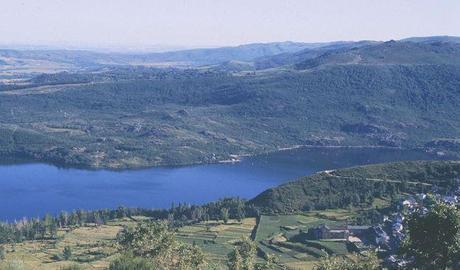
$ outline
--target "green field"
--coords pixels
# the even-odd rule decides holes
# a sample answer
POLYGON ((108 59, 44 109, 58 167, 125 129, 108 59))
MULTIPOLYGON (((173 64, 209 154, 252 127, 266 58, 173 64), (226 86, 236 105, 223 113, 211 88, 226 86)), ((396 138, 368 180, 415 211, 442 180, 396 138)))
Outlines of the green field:
POLYGON ((177 236, 182 241, 200 246, 208 256, 208 259, 223 268, 227 259, 227 255, 232 249, 235 242, 245 236, 249 237, 256 224, 255 218, 246 218, 241 223, 231 220, 230 220, 228 224, 224 224, 216 222, 207 222, 180 228, 177 236))
MULTIPOLYGON (((106 269, 110 261, 118 255, 118 251, 116 247, 116 235, 124 225, 134 225, 135 221, 129 219, 110 221, 109 224, 97 227, 93 225, 59 231, 57 240, 47 240, 27 241, 23 243, 12 245, 4 245, 7 251, 6 260, 0 264, 0 270, 10 262, 14 261, 22 263, 26 270, 57 270, 64 266, 75 264, 82 266, 85 269, 95 270, 106 269), (65 246, 71 247, 72 251, 72 256, 70 260, 65 260, 61 258, 65 246)), ((231 219, 227 225, 219 222, 209 222, 186 226, 178 229, 177 234, 178 239, 182 241, 199 245, 205 252, 211 265, 215 265, 220 269, 225 269, 225 262, 227 254, 231 251, 233 243, 245 236, 249 237, 256 224, 256 218, 248 218, 238 222, 231 219)), ((141 219, 136 216, 136 220, 141 219)))
MULTIPOLYGON (((341 224, 344 219, 353 215, 353 210, 332 210, 331 211, 313 212, 303 215, 261 216, 257 225, 255 218, 246 218, 241 221, 231 220, 226 224, 214 221, 204 222, 179 228, 176 233, 179 240, 200 246, 205 253, 210 266, 220 269, 226 269, 227 254, 233 249, 233 244, 243 237, 254 237, 259 249, 259 261, 263 260, 264 253, 278 255, 280 265, 287 266, 291 269, 311 269, 317 260, 326 253, 344 255, 348 252, 344 242, 316 241, 302 241, 296 238, 300 231, 321 224, 341 224)), ((116 257, 118 253, 116 246, 116 235, 123 225, 134 225, 135 221, 131 219, 110 221, 107 225, 99 226, 89 225, 72 229, 60 230, 58 240, 27 241, 16 245, 5 245, 7 252, 6 261, 0 264, 0 268, 12 261, 20 261, 26 269, 47 270, 56 270, 68 265, 77 264, 87 269, 95 270, 104 269, 108 266, 110 261, 116 257), (70 260, 62 260, 62 253, 65 246, 72 247, 72 256, 70 260)))
POLYGON ((7 251, 6 260, 0 264, 0 270, 7 266, 9 262, 20 262, 26 270, 56 270, 68 265, 77 264, 81 266, 85 269, 105 269, 118 252, 115 246, 115 236, 122 227, 114 223, 110 225, 105 225, 98 227, 92 226, 88 226, 77 228, 67 231, 63 230, 59 231, 59 236, 57 240, 50 240, 28 241, 14 245, 4 245, 7 251), (72 251, 72 256, 70 260, 65 260, 58 258, 62 256, 63 251, 66 246, 70 247, 72 251))
POLYGON ((345 219, 355 214, 350 210, 329 210, 331 211, 313 212, 303 215, 261 216, 257 229, 255 239, 260 249, 261 253, 274 254, 279 257, 281 265, 294 269, 311 269, 318 260, 323 256, 327 254, 332 255, 346 255, 348 252, 345 242, 321 241, 309 241, 303 240, 298 237, 300 231, 323 224, 336 225, 343 224, 345 219))

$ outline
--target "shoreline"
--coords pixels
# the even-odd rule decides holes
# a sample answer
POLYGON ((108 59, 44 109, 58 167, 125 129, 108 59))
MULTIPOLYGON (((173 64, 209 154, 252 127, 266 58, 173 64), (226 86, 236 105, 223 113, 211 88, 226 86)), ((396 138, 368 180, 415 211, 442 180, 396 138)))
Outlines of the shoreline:
POLYGON ((372 145, 294 145, 287 147, 279 147, 273 150, 258 152, 250 154, 249 153, 239 154, 230 154, 229 158, 210 162, 203 161, 183 163, 179 164, 163 164, 140 166, 123 166, 119 167, 101 166, 96 167, 88 165, 74 165, 53 161, 39 160, 28 158, 15 159, 15 157, 7 156, 1 158, 0 166, 5 166, 19 164, 45 164, 56 167, 60 169, 76 169, 94 171, 120 171, 143 170, 158 168, 175 168, 189 166, 193 166, 217 164, 235 164, 241 162, 244 158, 270 154, 287 151, 305 148, 318 149, 383 149, 406 150, 417 150, 429 152, 427 147, 396 147, 372 145), (16 159, 20 162, 15 162, 16 159))

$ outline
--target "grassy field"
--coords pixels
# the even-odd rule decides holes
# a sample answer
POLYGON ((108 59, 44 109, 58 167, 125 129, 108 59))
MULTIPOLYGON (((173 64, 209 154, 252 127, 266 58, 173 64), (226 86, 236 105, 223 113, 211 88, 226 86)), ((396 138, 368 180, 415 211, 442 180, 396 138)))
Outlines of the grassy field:
MULTIPOLYGON (((135 221, 126 219, 109 222, 109 224, 97 227, 92 225, 77 228, 70 230, 59 230, 57 240, 37 241, 28 241, 14 245, 5 245, 7 252, 6 258, 4 262, 0 264, 0 269, 6 268, 9 263, 19 263, 23 265, 25 270, 57 270, 69 265, 77 264, 85 269, 96 270, 107 268, 111 260, 117 256, 117 251, 115 239, 117 234, 123 225, 133 225, 135 221), (70 247, 72 251, 72 256, 70 260, 64 260, 62 257, 63 251, 66 246, 70 247)), ((204 250, 207 255, 211 265, 216 265, 218 269, 226 269, 224 267, 227 254, 231 251, 233 243, 245 236, 250 236, 252 231, 256 224, 256 218, 248 218, 238 222, 234 220, 230 220, 228 224, 223 224, 219 222, 209 222, 183 227, 178 230, 177 237, 182 241, 199 245, 204 250)))
POLYGON ((202 223, 190 226, 186 226, 180 229, 178 233, 178 238, 183 241, 193 244, 194 243, 202 248, 207 255, 209 260, 215 264, 220 269, 225 269, 224 266, 227 259, 227 255, 232 249, 235 242, 245 236, 249 237, 256 224, 256 218, 247 218, 239 222, 231 220, 226 224, 212 222, 202 223))
POLYGON ((345 242, 325 241, 307 241, 299 238, 299 233, 321 224, 337 225, 344 224, 345 220, 355 215, 357 211, 349 210, 328 210, 326 211, 313 211, 303 215, 261 216, 256 232, 255 239, 262 254, 274 254, 278 256, 280 265, 286 266, 289 269, 312 269, 319 259, 327 254, 332 255, 348 255, 347 247, 345 242))
MULTIPOLYGON (((241 221, 231 220, 226 224, 221 222, 211 221, 182 227, 178 229, 177 236, 179 240, 200 246, 207 256, 211 266, 215 269, 226 269, 227 254, 231 251, 235 242, 245 236, 253 236, 259 248, 259 261, 262 260, 263 254, 275 254, 280 258, 279 263, 289 269, 311 269, 320 258, 326 254, 333 254, 346 255, 348 251, 344 242, 318 241, 309 241, 298 239, 299 232, 320 224, 341 224, 346 219, 354 215, 353 210, 328 210, 330 211, 313 212, 303 215, 261 216, 258 225, 255 218, 246 218, 241 221)), ((0 266, 1 270, 7 263, 14 261, 23 263, 25 269, 44 270, 56 270, 68 265, 77 264, 86 269, 94 270, 105 269, 117 255, 115 237, 123 225, 133 225, 135 221, 127 219, 110 222, 106 225, 97 227, 91 225, 72 229, 59 231, 57 240, 37 241, 29 241, 14 245, 5 246, 7 250, 6 260, 0 266), (63 250, 67 245, 72 249, 72 256, 68 261, 62 258, 63 250)))
POLYGON ((86 269, 105 269, 108 265, 110 260, 116 255, 117 251, 114 240, 116 235, 122 226, 116 224, 97 227, 93 226, 82 227, 67 231, 60 230, 58 234, 59 236, 58 240, 40 241, 28 241, 19 244, 6 246, 7 254, 5 262, 0 265, 0 269, 12 261, 18 261, 22 263, 25 269, 44 270, 50 270, 59 269, 67 265, 78 264, 86 269), (65 246, 71 247, 72 252, 72 256, 70 260, 66 260, 62 259, 62 254, 65 246))

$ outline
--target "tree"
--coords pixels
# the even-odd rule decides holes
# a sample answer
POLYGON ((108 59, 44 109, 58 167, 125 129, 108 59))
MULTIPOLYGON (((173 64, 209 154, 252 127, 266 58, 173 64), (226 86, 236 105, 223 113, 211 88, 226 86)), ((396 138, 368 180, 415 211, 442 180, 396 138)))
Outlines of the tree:
POLYGON ((140 222, 134 229, 126 228, 123 229, 118 236, 118 242, 123 250, 129 250, 136 256, 159 259, 170 260, 171 255, 175 242, 174 232, 169 231, 167 224, 164 222, 140 222))
POLYGON ((233 247, 235 248, 228 254, 228 266, 230 270, 242 270, 243 268, 243 259, 237 247, 233 247))
POLYGON ((415 266, 422 269, 445 269, 450 266, 458 265, 458 258, 460 258, 460 216, 459 212, 455 207, 447 205, 443 203, 435 203, 430 211, 425 214, 417 212, 408 218, 408 236, 403 244, 402 251, 404 255, 415 257, 415 266))
POLYGON ((327 256, 320 261, 314 268, 316 270, 377 270, 381 269, 378 259, 375 253, 370 252, 366 256, 358 255, 358 257, 355 261, 347 258, 336 256, 327 256))
POLYGON ((228 223, 229 217, 229 212, 228 208, 222 208, 221 211, 221 219, 225 222, 223 223, 228 223))
POLYGON ((65 246, 63 252, 63 257, 65 260, 69 260, 72 256, 72 251, 70 246, 65 246))
POLYGON ((55 238, 57 234, 57 225, 54 218, 49 214, 46 214, 42 222, 41 221, 42 231, 42 237, 43 239, 48 232, 49 237, 51 238, 55 238))
POLYGON ((257 249, 256 243, 247 237, 243 237, 236 245, 232 251, 228 255, 228 265, 231 270, 253 270, 254 268, 255 261, 257 249))
POLYGON ((95 213, 94 216, 94 222, 97 227, 102 225, 103 223, 104 225, 104 221, 101 217, 99 213, 95 213))
POLYGON ((241 222, 245 217, 244 205, 240 206, 238 206, 236 210, 236 219, 239 221, 237 222, 241 222))
POLYGON ((6 250, 4 246, 0 246, 0 261, 1 261, 5 260, 6 256, 6 250))
POLYGON ((178 268, 176 269, 184 269, 191 270, 200 269, 205 263, 205 256, 203 252, 198 246, 181 243, 178 246, 177 251, 177 255, 178 259, 177 264, 178 268))
POLYGON ((175 237, 175 233, 168 228, 167 222, 141 222, 134 228, 124 228, 118 236, 118 241, 121 250, 130 252, 134 256, 142 257, 149 260, 156 269, 167 269, 190 270, 201 269, 206 265, 204 253, 199 247, 179 242, 175 237))

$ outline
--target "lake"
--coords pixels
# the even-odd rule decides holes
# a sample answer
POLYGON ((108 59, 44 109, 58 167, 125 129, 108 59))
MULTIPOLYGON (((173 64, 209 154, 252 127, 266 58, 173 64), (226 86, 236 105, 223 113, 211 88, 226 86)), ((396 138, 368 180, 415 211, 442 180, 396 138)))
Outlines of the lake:
POLYGON ((115 208, 121 205, 129 207, 164 208, 180 202, 195 204, 199 204, 230 196, 238 196, 244 198, 251 198, 266 189, 280 184, 318 171, 359 165, 392 161, 442 159, 442 157, 416 150, 383 149, 379 148, 302 148, 244 158, 241 162, 232 164, 215 164, 180 167, 117 171, 71 169, 45 164, 16 164, 0 165, 0 220, 14 220, 25 216, 30 217, 42 216, 47 213, 58 214, 61 210, 115 208))

